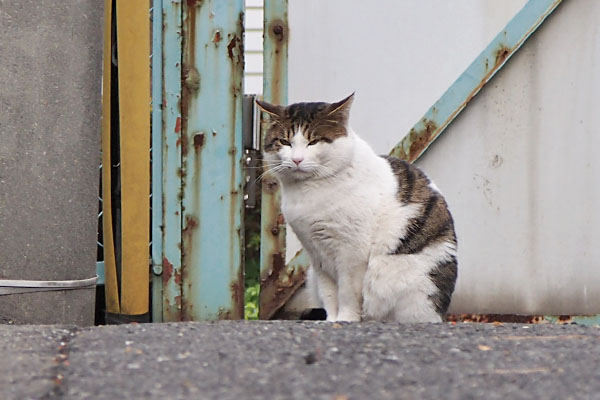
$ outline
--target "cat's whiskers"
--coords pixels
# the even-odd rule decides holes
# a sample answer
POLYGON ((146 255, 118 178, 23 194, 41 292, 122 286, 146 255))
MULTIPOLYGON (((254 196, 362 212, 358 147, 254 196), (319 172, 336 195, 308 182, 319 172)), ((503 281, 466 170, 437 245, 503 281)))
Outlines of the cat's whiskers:
POLYGON ((262 179, 265 175, 271 174, 274 175, 278 172, 284 169, 288 168, 288 166, 284 165, 282 164, 284 163, 280 163, 271 168, 267 169, 256 178, 255 183, 262 179))

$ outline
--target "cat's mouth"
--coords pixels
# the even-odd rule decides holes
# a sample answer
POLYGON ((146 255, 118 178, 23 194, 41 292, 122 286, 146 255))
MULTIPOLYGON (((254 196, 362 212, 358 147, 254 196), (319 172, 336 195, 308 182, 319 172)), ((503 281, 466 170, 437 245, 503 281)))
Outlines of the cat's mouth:
POLYGON ((312 169, 308 169, 301 166, 293 166, 295 167, 289 166, 288 169, 289 173, 296 177, 306 177, 313 174, 313 173, 312 169))

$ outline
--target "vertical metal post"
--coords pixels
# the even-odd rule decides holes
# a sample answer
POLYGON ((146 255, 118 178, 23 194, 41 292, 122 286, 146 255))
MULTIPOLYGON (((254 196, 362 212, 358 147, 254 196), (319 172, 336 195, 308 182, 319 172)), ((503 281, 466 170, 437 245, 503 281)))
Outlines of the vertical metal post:
POLYGON ((148 313, 149 309, 148 248, 150 220, 149 211, 150 174, 149 170, 150 120, 148 116, 150 96, 149 55, 149 25, 148 4, 147 0, 117 0, 117 13, 119 69, 118 80, 120 97, 119 101, 120 115, 121 166, 122 254, 121 287, 121 313, 128 315, 139 315, 148 313))
POLYGON ((162 67, 163 71, 162 110, 162 194, 155 192, 155 196, 161 196, 162 206, 162 289, 163 313, 162 317, 164 321, 181 321, 181 201, 182 197, 181 158, 183 139, 182 135, 181 102, 182 20, 181 0, 169 0, 162 3, 162 27, 163 31, 162 44, 162 67))
POLYGON ((152 235, 152 322, 162 322, 163 307, 162 294, 162 226, 163 221, 162 198, 162 101, 162 19, 163 15, 162 6, 162 0, 153 0, 152 17, 152 227, 151 231, 152 235))
POLYGON ((242 225, 243 201, 242 178, 243 155, 242 138, 243 56, 243 0, 188 0, 184 5, 184 31, 182 121, 182 167, 181 171, 183 192, 182 248, 183 258, 182 268, 183 320, 236 319, 243 317, 244 288, 243 273, 243 232, 242 225))
POLYGON ((112 223, 111 156, 111 54, 112 10, 112 0, 104 0, 104 40, 103 63, 102 108, 102 167, 103 225, 103 243, 105 270, 105 293, 106 311, 115 314, 120 313, 120 306, 114 243, 112 223))
MULTIPOLYGON (((259 304, 259 319, 269 319, 275 312, 289 297, 286 290, 279 290, 279 284, 284 275, 286 269, 285 260, 285 230, 284 219, 280 209, 280 190, 278 182, 272 177, 266 175, 262 182, 261 235, 261 288, 259 304)), ((288 1, 284 0, 265 1, 264 12, 264 44, 263 89, 264 99, 269 102, 279 104, 287 104, 287 73, 288 51, 288 21, 287 17, 288 1)), ((266 129, 261 129, 263 136, 266 129)))

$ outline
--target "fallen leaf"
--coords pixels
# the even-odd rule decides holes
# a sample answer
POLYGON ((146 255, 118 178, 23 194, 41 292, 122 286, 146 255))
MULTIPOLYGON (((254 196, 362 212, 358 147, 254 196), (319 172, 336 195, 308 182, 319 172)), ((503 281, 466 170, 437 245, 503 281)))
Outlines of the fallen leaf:
POLYGON ((479 344, 478 347, 479 350, 484 351, 488 351, 493 349, 490 346, 484 345, 479 344))

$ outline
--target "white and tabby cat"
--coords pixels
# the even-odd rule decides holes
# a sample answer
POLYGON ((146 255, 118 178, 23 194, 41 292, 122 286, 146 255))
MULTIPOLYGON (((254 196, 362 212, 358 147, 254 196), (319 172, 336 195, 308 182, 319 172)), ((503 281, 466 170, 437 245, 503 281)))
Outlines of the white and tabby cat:
POLYGON ((265 168, 277 177, 282 187, 282 208, 285 218, 309 255, 312 265, 309 278, 314 280, 329 321, 385 320, 407 322, 440 322, 448 308, 457 276, 457 245, 452 218, 443 197, 433 183, 417 168, 399 159, 379 156, 347 125, 353 95, 337 103, 298 103, 286 107, 257 101, 262 110, 270 115, 270 123, 264 145, 265 168))

